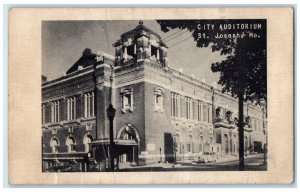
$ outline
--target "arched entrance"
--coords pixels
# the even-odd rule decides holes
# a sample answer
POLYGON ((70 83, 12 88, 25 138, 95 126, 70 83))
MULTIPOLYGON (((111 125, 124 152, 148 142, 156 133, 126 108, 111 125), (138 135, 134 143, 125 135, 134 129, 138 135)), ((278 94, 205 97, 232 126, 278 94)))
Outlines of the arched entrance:
POLYGON ((137 130, 132 125, 128 125, 123 127, 118 131, 116 144, 118 144, 118 140, 119 141, 118 150, 118 162, 121 163, 134 163, 138 164, 138 155, 139 151, 138 150, 140 138, 137 130))

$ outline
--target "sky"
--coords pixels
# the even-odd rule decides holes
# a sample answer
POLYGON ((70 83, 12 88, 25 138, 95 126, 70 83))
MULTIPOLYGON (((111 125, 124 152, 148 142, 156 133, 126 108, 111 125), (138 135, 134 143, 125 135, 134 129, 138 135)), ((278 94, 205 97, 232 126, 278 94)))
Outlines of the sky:
MULTIPOLYGON (((42 74, 46 76, 51 80, 62 76, 80 57, 85 48, 90 48, 95 54, 99 51, 103 51, 114 56, 114 47, 111 45, 120 39, 121 34, 135 28, 139 22, 138 20, 126 21, 98 21, 43 21, 42 26, 42 74)), ((169 66, 178 70, 183 70, 183 73, 191 76, 193 74, 194 77, 209 84, 212 84, 217 82, 219 78, 219 73, 213 73, 210 68, 212 63, 223 59, 218 52, 212 53, 211 48, 200 48, 196 47, 196 43, 192 37, 190 32, 186 31, 180 31, 177 29, 172 30, 167 33, 162 32, 158 23, 153 20, 143 21, 145 26, 152 30, 161 36, 165 42, 169 47, 168 52, 169 66)))

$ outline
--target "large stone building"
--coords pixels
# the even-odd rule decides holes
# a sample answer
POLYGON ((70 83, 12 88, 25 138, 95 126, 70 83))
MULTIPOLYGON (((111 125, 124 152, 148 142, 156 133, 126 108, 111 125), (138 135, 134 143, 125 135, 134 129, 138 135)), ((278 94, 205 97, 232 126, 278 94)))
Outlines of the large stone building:
MULTIPOLYGON (((115 57, 102 53, 95 54, 87 48, 78 61, 68 70, 64 76, 54 80, 48 81, 43 76, 42 91, 42 120, 43 142, 43 167, 45 171, 63 164, 72 165, 76 170, 89 171, 98 166, 107 167, 109 154, 109 123, 106 112, 107 108, 111 101, 116 110, 114 125, 115 158, 119 165, 129 162, 139 165, 161 162, 174 162, 175 156, 177 162, 191 160, 206 152, 213 152, 224 157, 238 155, 238 129, 236 124, 238 111, 238 104, 237 100, 211 86, 179 71, 169 67, 167 54, 168 48, 159 35, 147 28, 141 22, 136 28, 121 35, 120 40, 113 44, 115 48, 115 57)), ((245 151, 252 151, 261 152, 265 141, 264 129, 265 121, 264 109, 252 104, 245 103, 245 120, 246 124, 244 129, 245 141, 245 151)))

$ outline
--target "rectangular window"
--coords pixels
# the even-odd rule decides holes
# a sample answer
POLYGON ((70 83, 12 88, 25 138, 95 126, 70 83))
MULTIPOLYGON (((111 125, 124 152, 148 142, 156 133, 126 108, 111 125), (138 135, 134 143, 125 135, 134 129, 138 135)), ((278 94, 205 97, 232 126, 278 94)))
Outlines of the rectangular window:
POLYGON ((221 143, 221 133, 216 133, 216 143, 221 143))
POLYGON ((179 113, 180 99, 180 95, 176 93, 171 93, 171 115, 175 117, 179 117, 179 113))
POLYGON ((76 98, 72 96, 73 97, 69 97, 67 100, 67 120, 72 120, 76 119, 76 98))
POLYGON ((192 105, 192 115, 194 120, 197 120, 197 101, 195 100, 193 100, 192 105))
POLYGON ((191 115, 192 113, 191 114, 192 109, 191 104, 192 106, 191 99, 190 97, 185 97, 185 102, 186 116, 187 119, 191 119, 191 115))
POLYGON ((202 110, 201 109, 202 102, 200 101, 198 101, 197 104, 197 108, 198 114, 197 112, 198 116, 198 121, 201 121, 202 120, 201 117, 202 110))
POLYGON ((133 94, 133 89, 131 88, 127 88, 122 91, 121 90, 122 102, 122 111, 124 114, 127 110, 128 111, 132 112, 134 107, 133 94))
POLYGON ((84 94, 84 105, 85 105, 84 109, 85 117, 91 117, 95 116, 94 111, 95 111, 94 107, 95 105, 95 101, 94 92, 89 92, 84 94))
POLYGON ((51 105, 51 123, 54 123, 59 122, 59 101, 52 101, 50 105, 51 105))
POLYGON ((171 93, 171 116, 176 116, 175 110, 176 108, 175 97, 175 93, 171 93))
POLYGON ((211 122, 211 105, 209 104, 207 104, 207 115, 208 113, 207 117, 207 119, 208 117, 207 122, 211 122))
POLYGON ((204 122, 208 122, 208 107, 206 103, 203 103, 203 120, 204 122))
POLYGON ((155 90, 155 92, 154 97, 155 95, 155 110, 159 110, 162 111, 163 109, 163 99, 164 93, 162 89, 158 88, 155 90))

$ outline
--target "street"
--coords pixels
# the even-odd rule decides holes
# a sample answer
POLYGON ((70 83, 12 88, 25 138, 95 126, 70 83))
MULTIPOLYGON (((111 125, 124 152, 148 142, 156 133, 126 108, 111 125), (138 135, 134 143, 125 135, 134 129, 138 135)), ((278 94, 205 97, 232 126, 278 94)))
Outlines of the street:
MULTIPOLYGON (((176 165, 172 164, 159 164, 144 166, 140 166, 121 169, 118 171, 141 172, 147 171, 145 172, 158 171, 239 171, 238 162, 238 160, 233 160, 232 161, 220 162, 204 163, 182 162, 178 162, 176 165)), ((262 163, 264 162, 262 153, 261 155, 257 155, 246 157, 245 160, 245 171, 266 171, 267 169, 267 165, 262 163)))

